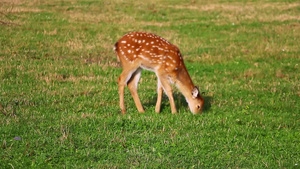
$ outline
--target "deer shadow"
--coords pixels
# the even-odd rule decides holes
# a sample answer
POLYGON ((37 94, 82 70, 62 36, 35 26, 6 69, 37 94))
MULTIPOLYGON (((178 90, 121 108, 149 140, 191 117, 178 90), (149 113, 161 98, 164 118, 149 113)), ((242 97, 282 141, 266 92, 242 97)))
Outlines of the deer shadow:
MULTIPOLYGON (((183 107, 188 107, 188 103, 187 103, 185 98, 180 92, 176 92, 172 94, 174 95, 173 96, 175 101, 176 107, 178 110, 183 107)), ((213 97, 209 96, 202 95, 202 97, 204 100, 204 102, 203 113, 207 112, 211 107, 211 102, 213 101, 213 97)), ((161 107, 161 111, 170 106, 168 97, 164 94, 163 93, 161 107)), ((150 99, 149 97, 149 101, 147 98, 148 101, 143 103, 145 106, 146 107, 151 107, 151 106, 155 107, 156 103, 157 96, 156 95, 155 99, 150 99)))
MULTIPOLYGON (((185 98, 181 93, 177 92, 175 94, 174 92, 174 97, 176 105, 177 108, 178 106, 178 108, 183 106, 184 107, 188 107, 188 104, 185 98), (178 100, 176 103, 176 99, 178 100)), ((213 97, 209 96, 202 95, 203 100, 204 98, 204 103, 203 110, 202 108, 203 113, 207 112, 211 107, 211 103, 213 99, 213 97)))

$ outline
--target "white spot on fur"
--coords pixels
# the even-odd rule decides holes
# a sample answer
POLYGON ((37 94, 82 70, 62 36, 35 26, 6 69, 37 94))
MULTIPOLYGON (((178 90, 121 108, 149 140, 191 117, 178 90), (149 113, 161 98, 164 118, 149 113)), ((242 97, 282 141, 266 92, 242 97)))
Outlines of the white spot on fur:
POLYGON ((137 55, 144 60, 149 61, 149 58, 146 57, 142 55, 137 55))

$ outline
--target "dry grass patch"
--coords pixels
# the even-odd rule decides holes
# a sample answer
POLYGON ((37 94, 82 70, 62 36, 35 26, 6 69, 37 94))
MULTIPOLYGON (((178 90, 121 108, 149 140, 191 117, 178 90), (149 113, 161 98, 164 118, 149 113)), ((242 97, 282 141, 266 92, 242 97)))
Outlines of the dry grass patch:
POLYGON ((82 49, 83 47, 83 42, 81 40, 77 39, 73 39, 69 40, 66 44, 66 45, 69 49, 70 48, 71 51, 77 51, 82 49))
POLYGON ((43 76, 37 76, 37 79, 44 81, 49 84, 55 81, 66 82, 73 82, 78 84, 79 83, 82 81, 98 81, 103 79, 103 77, 99 76, 79 76, 67 75, 56 73, 48 73, 47 75, 43 76))
POLYGON ((42 10, 37 8, 33 6, 29 6, 29 7, 26 6, 26 2, 21 0, 1 0, 0 3, 0 12, 6 14, 24 13, 37 13, 42 11, 42 10))
POLYGON ((246 10, 253 10, 253 7, 249 6, 248 6, 241 8, 241 5, 237 4, 236 5, 216 4, 201 5, 197 5, 193 4, 195 5, 170 5, 166 7, 168 7, 176 9, 183 9, 192 10, 196 10, 204 12, 211 11, 232 11, 236 12, 246 10))
POLYGON ((48 31, 44 30, 44 35, 57 35, 57 28, 56 28, 52 31, 48 31))
MULTIPOLYGON (((124 14, 123 14, 121 18, 120 15, 113 11, 104 13, 99 13, 93 12, 95 13, 90 13, 74 11, 67 11, 63 13, 66 14, 71 22, 75 22, 94 23, 112 23, 117 24, 115 23, 122 24, 134 23, 135 21, 134 17, 124 14)), ((99 11, 101 11, 100 9, 99 11)))
POLYGON ((163 27, 167 27, 173 24, 171 23, 173 22, 165 22, 151 21, 141 21, 137 23, 142 26, 150 26, 163 27))
POLYGON ((260 16, 258 18, 259 21, 264 22, 268 22, 279 21, 281 22, 291 20, 295 20, 300 21, 300 16, 293 16, 286 14, 279 14, 281 15, 274 16, 270 16, 266 17, 260 16))
POLYGON ((43 12, 43 10, 36 8, 21 6, 12 6, 11 9, 7 9, 8 12, 12 14, 25 13, 36 13, 43 12))
POLYGON ((293 8, 298 8, 300 5, 299 3, 284 3, 280 2, 274 3, 257 3, 252 2, 248 3, 241 3, 221 4, 213 4, 201 5, 197 4, 189 5, 169 5, 166 7, 177 9, 192 10, 196 10, 200 12, 220 12, 220 17, 214 20, 213 20, 216 24, 221 25, 226 24, 230 22, 237 24, 242 21, 257 20, 263 22, 281 21, 294 20, 300 20, 300 16, 296 15, 282 14, 282 12, 289 10, 293 10, 293 8), (276 9, 277 13, 273 13, 274 9, 276 9), (227 21, 223 19, 227 17, 227 21))
POLYGON ((300 5, 299 3, 284 3, 280 2, 274 3, 261 3, 250 2, 246 3, 238 3, 222 4, 213 4, 199 5, 195 4, 191 5, 169 5, 165 7, 175 8, 173 9, 179 9, 196 10, 205 12, 209 11, 228 12, 244 12, 251 13, 254 11, 264 11, 267 9, 271 8, 272 10, 277 9, 281 11, 288 10, 290 9, 299 7, 300 5))

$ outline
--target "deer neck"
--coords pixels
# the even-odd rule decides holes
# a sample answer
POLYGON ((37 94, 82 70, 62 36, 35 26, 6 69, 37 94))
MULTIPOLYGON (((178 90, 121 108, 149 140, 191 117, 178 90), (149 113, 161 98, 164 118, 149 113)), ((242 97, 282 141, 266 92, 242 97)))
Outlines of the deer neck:
POLYGON ((176 84, 179 89, 186 99, 189 104, 189 102, 192 98, 192 94, 191 94, 194 87, 194 85, 185 67, 183 67, 183 68, 179 70, 177 76, 177 80, 176 84))

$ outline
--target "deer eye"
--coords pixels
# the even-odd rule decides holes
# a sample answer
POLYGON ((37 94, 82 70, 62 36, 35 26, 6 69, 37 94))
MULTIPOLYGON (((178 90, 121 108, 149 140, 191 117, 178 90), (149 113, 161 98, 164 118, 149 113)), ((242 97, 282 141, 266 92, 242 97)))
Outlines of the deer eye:
POLYGON ((197 105, 197 108, 200 109, 202 107, 199 105, 197 105))

